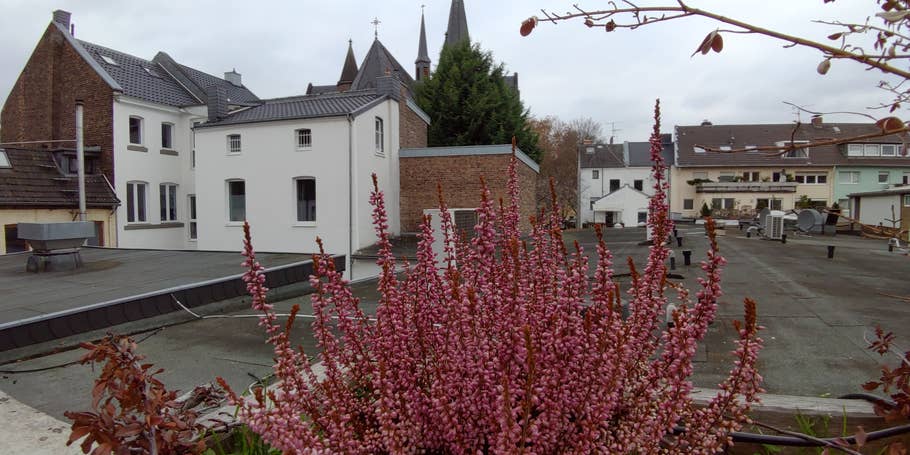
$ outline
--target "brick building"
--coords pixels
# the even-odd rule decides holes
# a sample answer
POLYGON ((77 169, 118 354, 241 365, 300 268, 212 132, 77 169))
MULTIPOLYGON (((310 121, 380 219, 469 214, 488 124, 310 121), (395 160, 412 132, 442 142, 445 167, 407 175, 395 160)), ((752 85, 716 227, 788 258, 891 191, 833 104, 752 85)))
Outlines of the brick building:
MULTIPOLYGON (((400 194, 401 228, 403 232, 417 232, 425 209, 438 208, 437 183, 441 185, 447 206, 453 209, 475 209, 480 205, 481 187, 480 178, 484 178, 494 201, 508 198, 508 168, 511 157, 511 144, 501 145, 415 148, 401 150, 399 159, 401 188, 400 194)), ((530 229, 529 217, 534 215, 536 205, 535 190, 540 167, 520 150, 516 150, 520 192, 521 230, 526 232, 530 229)))

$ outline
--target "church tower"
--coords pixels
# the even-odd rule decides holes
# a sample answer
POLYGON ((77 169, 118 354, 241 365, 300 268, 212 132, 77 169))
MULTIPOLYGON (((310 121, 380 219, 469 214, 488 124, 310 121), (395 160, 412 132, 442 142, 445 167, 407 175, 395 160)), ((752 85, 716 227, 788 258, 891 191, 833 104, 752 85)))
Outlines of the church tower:
POLYGON ((424 15, 422 11, 421 18, 418 55, 415 64, 415 81, 422 81, 428 79, 430 71, 431 61, 428 55, 425 30, 424 15))
POLYGON ((469 40, 467 23, 463 0, 452 0, 448 22, 448 27, 446 33, 444 46, 457 43, 463 40, 469 40))
POLYGON ((358 72, 356 60, 352 48, 352 41, 349 39, 349 46, 341 74, 338 82, 337 83, 337 88, 340 93, 350 89, 358 72))

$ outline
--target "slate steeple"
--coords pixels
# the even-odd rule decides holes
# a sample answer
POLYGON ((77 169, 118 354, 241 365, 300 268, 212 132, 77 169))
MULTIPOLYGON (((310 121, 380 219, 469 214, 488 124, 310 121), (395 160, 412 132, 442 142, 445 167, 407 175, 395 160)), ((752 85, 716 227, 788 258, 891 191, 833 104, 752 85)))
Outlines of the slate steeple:
POLYGON ((429 76, 431 61, 428 55, 425 30, 424 15, 422 11, 421 18, 418 54, 415 64, 416 69, 415 74, 415 80, 420 81, 427 79, 429 76))
POLYGON ((448 22, 448 26, 445 39, 445 45, 455 44, 463 40, 470 40, 468 30, 463 0, 452 0, 448 22))
POLYGON ((353 52, 351 39, 349 42, 349 46, 347 52, 341 75, 337 84, 338 91, 343 92, 349 90, 355 79, 358 73, 357 63, 353 52))

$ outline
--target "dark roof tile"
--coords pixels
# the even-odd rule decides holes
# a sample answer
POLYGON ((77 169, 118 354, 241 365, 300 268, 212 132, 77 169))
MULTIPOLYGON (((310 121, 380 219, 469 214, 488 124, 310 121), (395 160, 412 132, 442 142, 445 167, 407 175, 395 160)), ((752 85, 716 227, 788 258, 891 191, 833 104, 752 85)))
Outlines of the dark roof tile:
MULTIPOLYGON (((2 149, 10 160, 11 168, 0 168, 0 207, 43 207, 78 208, 78 184, 76 176, 63 175, 55 163, 52 152, 41 150, 7 149, 2 149)), ((103 175, 97 174, 86 175, 86 201, 88 207, 110 207, 119 205, 119 201, 103 175)))
POLYGON ((369 104, 384 98, 373 91, 350 91, 350 92, 316 95, 309 95, 263 100, 260 105, 237 111, 218 121, 205 123, 200 127, 260 122, 278 120, 339 116, 355 113, 369 104))

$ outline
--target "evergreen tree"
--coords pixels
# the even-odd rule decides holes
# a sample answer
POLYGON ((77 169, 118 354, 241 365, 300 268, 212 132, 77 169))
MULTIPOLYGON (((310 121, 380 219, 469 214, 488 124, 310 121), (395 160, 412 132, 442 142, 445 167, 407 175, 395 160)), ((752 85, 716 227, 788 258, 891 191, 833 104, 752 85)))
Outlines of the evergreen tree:
POLYGON ((518 147, 535 161, 541 161, 537 135, 528 123, 528 112, 524 107, 517 92, 507 85, 504 79, 504 68, 502 64, 494 64, 492 56, 489 52, 483 52, 477 44, 471 45, 467 39, 456 44, 444 46, 435 73, 417 87, 417 102, 432 120, 428 133, 429 146, 447 146, 501 144, 510 143, 513 135, 517 138, 518 147))

